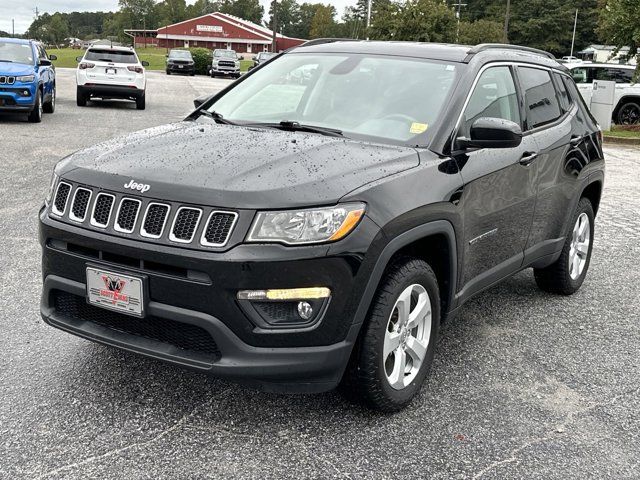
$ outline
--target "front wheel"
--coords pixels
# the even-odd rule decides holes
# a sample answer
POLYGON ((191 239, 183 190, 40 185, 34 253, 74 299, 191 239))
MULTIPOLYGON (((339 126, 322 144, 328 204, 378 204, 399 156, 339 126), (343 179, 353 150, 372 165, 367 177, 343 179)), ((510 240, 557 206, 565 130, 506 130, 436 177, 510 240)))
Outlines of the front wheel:
POLYGON ((42 120, 43 111, 42 98, 42 93, 39 88, 36 93, 36 99, 33 110, 29 113, 28 117, 28 121, 32 123, 40 123, 42 120))
POLYGON ((564 295, 570 295, 579 290, 586 276, 590 262, 592 252, 594 233, 594 216, 592 204, 587 198, 582 198, 579 203, 571 222, 571 226, 567 235, 560 257, 554 264, 542 269, 534 269, 534 276, 537 284, 543 291, 564 295))
POLYGON ((413 258, 403 258, 389 267, 375 296, 361 339, 355 349, 343 382, 348 394, 354 393, 374 409, 386 412, 398 411, 408 405, 419 391, 429 371, 433 358, 440 322, 439 288, 435 274, 426 262, 413 258))

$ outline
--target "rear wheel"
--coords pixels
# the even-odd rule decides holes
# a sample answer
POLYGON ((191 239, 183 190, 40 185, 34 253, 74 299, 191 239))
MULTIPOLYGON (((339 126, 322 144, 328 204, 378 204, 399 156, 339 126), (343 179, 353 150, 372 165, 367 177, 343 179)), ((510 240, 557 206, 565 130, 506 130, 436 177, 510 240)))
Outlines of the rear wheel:
POLYGON ((85 93, 78 87, 77 90, 76 98, 77 106, 81 106, 82 107, 86 106, 87 102, 87 97, 85 93))
POLYGON ((355 349, 342 385, 350 395, 354 393, 372 407, 378 410, 388 412, 398 411, 408 405, 420 389, 430 369, 440 322, 439 290, 436 277, 429 265, 424 261, 412 258, 403 258, 389 268, 375 296, 361 339, 355 349))
POLYGON ((139 110, 145 110, 146 104, 146 96, 144 93, 143 95, 137 98, 136 99, 136 108, 139 110))
POLYGON ((167 68, 166 73, 167 75, 171 75, 170 69, 169 71, 167 68))
POLYGON ((629 102, 622 105, 618 111, 616 123, 620 125, 633 125, 640 124, 640 104, 633 102, 629 102))
POLYGON ((44 113, 50 113, 48 114, 54 113, 55 109, 56 93, 56 89, 55 84, 52 89, 51 97, 49 101, 45 103, 44 102, 43 109, 44 113))
POLYGON ((42 100, 42 93, 39 88, 36 92, 36 99, 33 110, 29 113, 28 117, 28 121, 32 123, 40 123, 42 120, 43 109, 42 100))
POLYGON ((552 293, 570 295, 576 292, 581 286, 586 276, 591 258, 594 234, 594 218, 593 207, 588 199, 582 197, 572 219, 571 227, 567 235, 560 258, 553 264, 543 269, 534 269, 534 274, 537 285, 543 290, 552 293))

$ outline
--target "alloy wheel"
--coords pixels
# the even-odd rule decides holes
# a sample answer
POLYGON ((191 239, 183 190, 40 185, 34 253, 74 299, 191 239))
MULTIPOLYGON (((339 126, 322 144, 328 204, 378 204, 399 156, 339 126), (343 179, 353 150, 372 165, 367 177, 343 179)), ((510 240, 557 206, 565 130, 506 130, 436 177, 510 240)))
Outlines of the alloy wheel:
POLYGON ((640 123, 640 106, 633 104, 627 104, 621 109, 619 116, 621 124, 626 125, 634 125, 640 123))
POLYGON ((573 230, 569 254, 569 273, 572 280, 578 279, 584 270, 587 260, 590 247, 590 221, 587 213, 580 213, 573 230))
POLYGON ((419 372, 427 353, 431 332, 432 313, 431 300, 425 288, 419 284, 413 284, 404 289, 397 300, 388 321, 384 339, 383 352, 383 361, 386 378, 392 388, 400 390, 410 385, 419 372))

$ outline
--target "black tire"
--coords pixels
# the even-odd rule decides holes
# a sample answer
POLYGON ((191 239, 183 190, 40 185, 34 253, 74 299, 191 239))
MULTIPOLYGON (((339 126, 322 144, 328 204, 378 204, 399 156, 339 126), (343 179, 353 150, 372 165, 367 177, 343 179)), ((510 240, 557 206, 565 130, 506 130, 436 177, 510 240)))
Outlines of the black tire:
POLYGON ((39 88, 36 93, 36 99, 33 110, 28 114, 28 121, 32 123, 40 123, 42 120, 43 107, 42 102, 42 93, 39 88))
POLYGON ((407 406, 419 391, 430 369, 440 325, 440 309, 439 290, 436 277, 430 266, 422 260, 407 257, 396 260, 388 269, 375 295, 358 343, 355 348, 341 386, 348 396, 365 402, 369 406, 382 412, 396 412, 407 406), (421 285, 427 291, 431 305, 431 324, 426 354, 419 369, 410 383, 401 389, 394 389, 387 378, 385 363, 383 356, 384 341, 394 313, 396 302, 403 291, 414 284, 421 285))
POLYGON ((616 123, 619 125, 635 125, 640 124, 640 103, 632 101, 624 104, 619 108, 616 117, 616 123))
POLYGON ((77 106, 83 107, 86 106, 87 102, 87 97, 85 93, 79 88, 77 88, 76 99, 77 106))
POLYGON ((43 106, 43 112, 46 113, 50 114, 54 113, 55 109, 56 95, 56 88, 54 84, 51 97, 49 101, 44 103, 43 106))
POLYGON ((137 98, 136 99, 136 106, 137 110, 145 110, 146 104, 146 95, 143 94, 143 95, 137 98))
POLYGON ((535 280, 539 288, 547 292, 564 295, 570 295, 576 292, 581 286, 587 274, 593 249, 594 231, 594 216, 592 204, 587 198, 582 198, 578 204, 577 208, 574 214, 571 218, 569 229, 560 257, 556 262, 546 268, 534 269, 534 274, 535 280), (574 227, 582 214, 585 214, 589 220, 589 233, 590 239, 584 265, 582 271, 576 278, 572 278, 570 270, 570 261, 572 248, 572 244, 574 237, 574 227))
POLYGON ((191 76, 195 76, 195 72, 190 72, 189 76, 190 75, 191 76))
POLYGON ((169 71, 167 68, 166 73, 166 75, 171 75, 170 69, 169 71))

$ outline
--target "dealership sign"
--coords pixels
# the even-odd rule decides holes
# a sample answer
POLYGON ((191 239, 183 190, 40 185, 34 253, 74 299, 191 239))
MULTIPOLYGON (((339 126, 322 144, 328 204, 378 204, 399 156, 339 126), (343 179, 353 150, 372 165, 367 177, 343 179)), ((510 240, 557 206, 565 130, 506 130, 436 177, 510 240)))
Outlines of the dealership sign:
POLYGON ((196 28, 197 31, 208 32, 212 32, 221 33, 224 31, 223 30, 222 26, 208 25, 197 25, 196 28))

